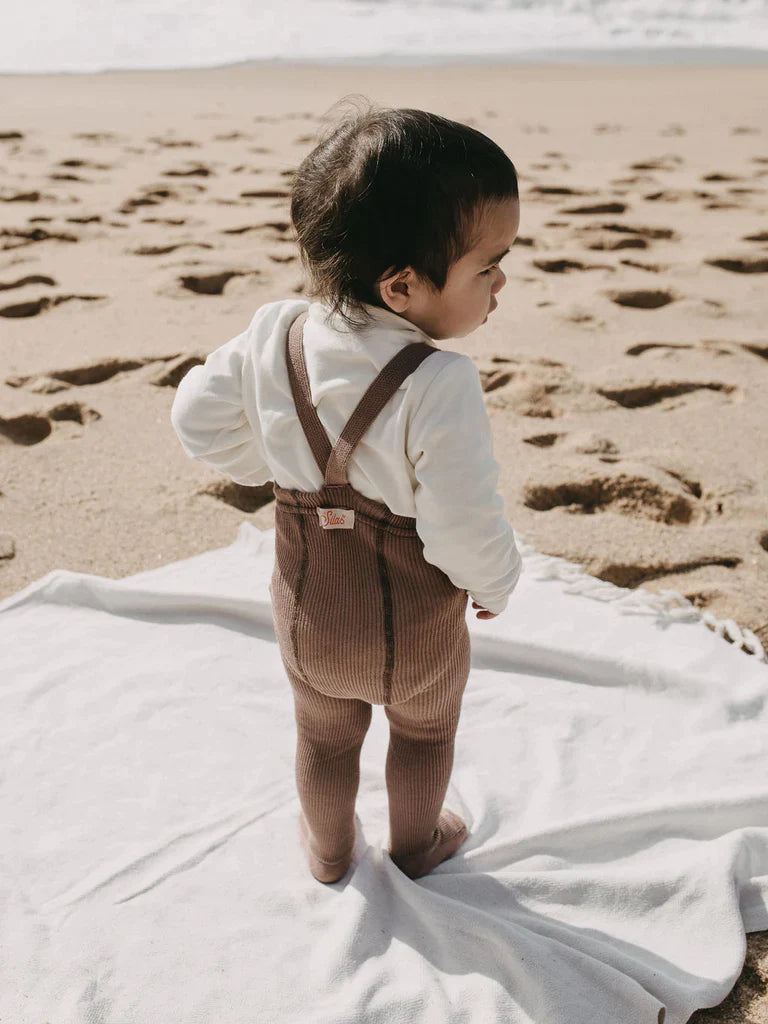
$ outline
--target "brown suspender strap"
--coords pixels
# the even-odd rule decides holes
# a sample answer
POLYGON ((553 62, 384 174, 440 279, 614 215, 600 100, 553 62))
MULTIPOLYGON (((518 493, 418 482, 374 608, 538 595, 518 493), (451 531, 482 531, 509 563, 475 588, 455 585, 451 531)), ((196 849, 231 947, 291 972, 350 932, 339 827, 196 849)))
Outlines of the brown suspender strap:
POLYGON ((409 374, 413 372, 423 360, 439 349, 424 342, 415 342, 403 347, 382 369, 362 396, 338 438, 336 445, 332 448, 312 401, 302 344, 303 327, 308 316, 305 312, 296 319, 289 330, 287 348, 289 377, 298 415, 311 449, 327 485, 347 484, 346 466, 354 448, 378 414, 409 374))
POLYGON ((331 452, 331 445, 311 400, 311 393, 302 344, 303 336, 303 327, 309 315, 305 312, 293 321, 289 330, 286 348, 288 373, 296 411, 315 459, 322 473, 325 474, 325 468, 331 452))

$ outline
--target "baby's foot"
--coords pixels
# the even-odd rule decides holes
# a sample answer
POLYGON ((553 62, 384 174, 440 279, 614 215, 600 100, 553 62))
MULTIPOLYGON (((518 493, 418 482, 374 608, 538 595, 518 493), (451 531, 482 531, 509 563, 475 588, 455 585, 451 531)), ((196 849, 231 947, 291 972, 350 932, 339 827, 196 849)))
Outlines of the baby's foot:
POLYGON ((311 849, 309 830, 302 811, 299 816, 299 828, 300 836, 310 870, 315 879, 324 883, 329 884, 337 881, 345 875, 351 863, 353 849, 345 856, 333 861, 324 860, 316 856, 311 849))
POLYGON ((452 856, 467 838, 468 830, 463 820, 451 810, 443 808, 440 813, 437 827, 433 835, 433 842, 427 850, 414 854, 393 856, 390 850, 390 857, 399 869, 412 879, 424 876, 440 863, 452 856))

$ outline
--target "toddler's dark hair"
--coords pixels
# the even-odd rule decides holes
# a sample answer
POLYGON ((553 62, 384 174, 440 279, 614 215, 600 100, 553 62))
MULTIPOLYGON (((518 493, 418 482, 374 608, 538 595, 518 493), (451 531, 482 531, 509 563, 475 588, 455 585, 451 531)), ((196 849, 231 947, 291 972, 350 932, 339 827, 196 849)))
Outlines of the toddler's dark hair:
POLYGON ((367 326, 372 319, 362 303, 382 306, 373 285, 389 269, 394 274, 410 265, 420 278, 442 292, 450 266, 476 245, 480 215, 495 201, 518 197, 517 175, 513 163, 494 141, 471 127, 422 110, 406 108, 384 109, 363 98, 368 107, 345 116, 330 126, 296 171, 291 198, 291 216, 312 296, 325 303, 353 329, 367 326))

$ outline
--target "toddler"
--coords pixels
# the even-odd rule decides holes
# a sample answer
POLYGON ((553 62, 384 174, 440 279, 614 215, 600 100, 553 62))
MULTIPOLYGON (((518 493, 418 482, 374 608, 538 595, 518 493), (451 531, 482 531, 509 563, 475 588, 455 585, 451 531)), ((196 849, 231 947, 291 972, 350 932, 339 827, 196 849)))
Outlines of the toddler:
POLYGON ((478 371, 470 357, 435 344, 472 333, 492 314, 505 279, 499 264, 514 242, 520 222, 515 166, 497 144, 473 128, 418 109, 387 109, 371 104, 337 119, 296 170, 290 213, 311 297, 273 301, 258 308, 248 328, 189 371, 179 385, 170 417, 186 454, 247 486, 273 482, 275 501, 275 563, 270 585, 275 633, 294 699, 297 734, 295 772, 300 805, 299 832, 312 876, 327 884, 340 880, 349 869, 354 849, 360 751, 376 704, 383 705, 391 730, 385 769, 389 816, 389 857, 410 879, 420 878, 458 850, 468 834, 464 821, 442 804, 453 766, 455 737, 471 660, 466 601, 486 620, 505 609, 522 565, 497 487, 499 471, 478 371))

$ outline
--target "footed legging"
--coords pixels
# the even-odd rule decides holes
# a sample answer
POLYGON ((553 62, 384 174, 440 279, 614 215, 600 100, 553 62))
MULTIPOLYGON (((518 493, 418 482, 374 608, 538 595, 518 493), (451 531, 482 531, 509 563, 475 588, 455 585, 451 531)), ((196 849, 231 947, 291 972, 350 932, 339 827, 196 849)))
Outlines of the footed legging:
MULTIPOLYGON (((385 770, 388 801, 391 854, 398 855, 416 854, 430 846, 453 768, 455 738, 467 674, 450 673, 404 702, 384 706, 391 730, 385 770)), ((294 695, 297 736, 295 769, 298 794, 304 815, 314 837, 318 857, 334 861, 352 851, 355 837, 354 814, 359 782, 359 754, 372 718, 372 705, 362 699, 329 697, 309 685, 299 674, 285 666, 294 695)))

